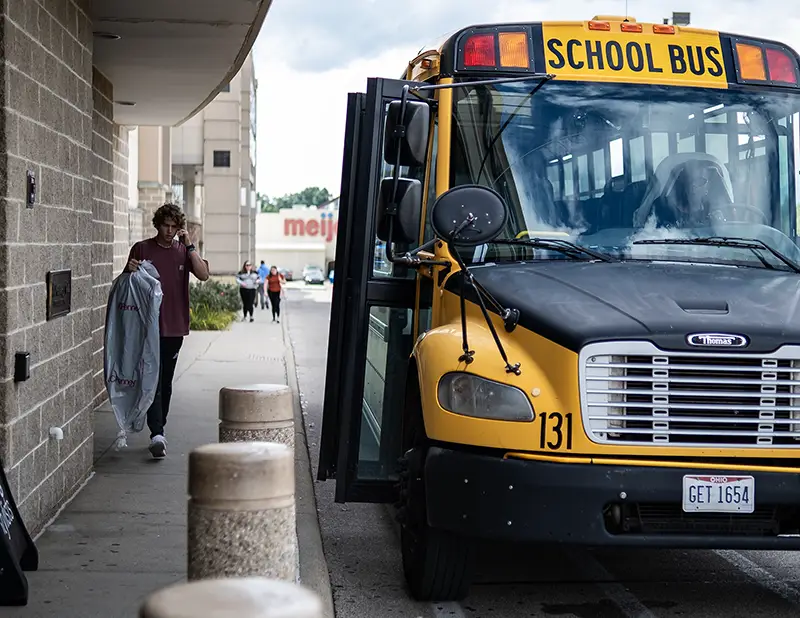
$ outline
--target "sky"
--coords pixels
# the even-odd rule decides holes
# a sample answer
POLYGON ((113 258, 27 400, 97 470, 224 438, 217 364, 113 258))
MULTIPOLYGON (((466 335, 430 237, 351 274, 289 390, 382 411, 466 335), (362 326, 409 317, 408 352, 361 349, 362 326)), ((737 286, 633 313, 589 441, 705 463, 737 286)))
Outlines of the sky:
MULTIPOLYGON (((335 197, 339 192, 347 93, 365 90, 368 77, 400 78, 408 62, 421 50, 437 47, 444 37, 471 24, 511 21, 583 20, 598 15, 626 15, 626 0, 389 0, 274 0, 254 48, 254 62, 258 82, 257 127, 257 191, 274 198, 312 186, 326 187, 335 197)), ((627 0, 627 14, 643 22, 660 23, 674 11, 691 11, 692 26, 784 41, 800 52, 800 15, 787 0, 627 0)))

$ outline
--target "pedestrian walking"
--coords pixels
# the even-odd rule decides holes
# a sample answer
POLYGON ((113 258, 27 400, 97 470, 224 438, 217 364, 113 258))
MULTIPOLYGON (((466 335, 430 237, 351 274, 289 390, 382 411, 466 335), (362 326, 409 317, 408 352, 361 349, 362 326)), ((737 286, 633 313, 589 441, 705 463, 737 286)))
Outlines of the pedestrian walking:
POLYGON ((260 301, 260 306, 263 311, 268 305, 266 290, 266 278, 269 273, 269 269, 266 265, 264 260, 262 260, 258 269, 259 282, 258 289, 258 293, 260 301))
POLYGON ((249 313, 251 323, 255 320, 253 314, 259 278, 257 272, 253 270, 251 262, 246 260, 236 278, 238 283, 243 306, 243 320, 246 320, 249 313))
POLYGON ((273 265, 270 269, 266 283, 269 300, 272 310, 273 322, 280 322, 280 305, 282 292, 285 281, 284 275, 278 271, 277 267, 273 265))
POLYGON ((160 370, 158 384, 154 400, 147 413, 147 421, 151 439, 149 450, 153 457, 159 459, 166 456, 165 428, 172 394, 172 384, 179 354, 185 337, 189 334, 190 313, 189 308, 189 273, 201 281, 209 279, 209 263, 200 257, 186 228, 186 216, 177 205, 167 203, 157 209, 151 222, 157 231, 155 237, 137 242, 131 247, 125 272, 137 271, 143 260, 149 260, 158 272, 163 296, 160 308, 159 323, 160 370))

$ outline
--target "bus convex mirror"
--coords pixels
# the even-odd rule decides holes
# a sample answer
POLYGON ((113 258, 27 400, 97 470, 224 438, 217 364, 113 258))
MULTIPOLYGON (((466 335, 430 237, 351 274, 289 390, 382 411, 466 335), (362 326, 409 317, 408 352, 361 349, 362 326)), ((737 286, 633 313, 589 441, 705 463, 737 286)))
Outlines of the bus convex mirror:
POLYGON ((400 117, 402 102, 398 100, 390 102, 386 120, 386 138, 384 144, 384 161, 391 165, 418 167, 425 166, 430 122, 430 110, 428 104, 420 101, 406 101, 405 118, 400 117), (398 144, 400 146, 399 155, 398 159, 398 144))
POLYGON ((385 242, 390 241, 389 234, 389 221, 394 218, 391 241, 399 243, 416 243, 419 233, 419 220, 421 213, 421 207, 422 185, 418 179, 402 178, 397 179, 396 214, 393 218, 387 214, 393 197, 394 179, 390 177, 382 180, 378 200, 376 233, 379 239, 385 242))
POLYGON ((507 218, 507 210, 505 202, 497 192, 487 187, 478 185, 463 185, 451 189, 441 195, 435 202, 432 209, 431 221, 434 234, 448 243, 464 246, 477 246, 493 240, 499 236, 505 225, 507 218))

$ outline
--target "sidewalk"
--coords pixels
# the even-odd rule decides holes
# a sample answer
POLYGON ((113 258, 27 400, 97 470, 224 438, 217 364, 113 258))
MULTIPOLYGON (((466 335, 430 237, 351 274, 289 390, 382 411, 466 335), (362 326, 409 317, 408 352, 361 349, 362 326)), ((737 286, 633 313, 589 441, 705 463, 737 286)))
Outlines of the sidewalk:
MULTIPOLYGON (((166 460, 154 461, 147 450, 148 430, 128 438, 129 447, 119 452, 112 450, 117 428, 112 412, 104 407, 95 414, 95 474, 36 541, 40 554, 40 571, 27 574, 30 590, 28 607, 0 609, 0 615, 31 618, 133 618, 146 595, 186 577, 186 524, 188 453, 195 447, 218 441, 218 394, 221 387, 238 384, 267 383, 289 384, 295 392, 297 416, 301 416, 292 351, 285 345, 284 324, 274 324, 268 311, 256 310, 256 323, 235 322, 228 332, 192 332, 185 342, 179 358, 167 428, 168 452, 166 460)), ((321 547, 303 427, 298 420, 296 441, 298 534, 300 547, 300 578, 324 597, 329 594, 327 572, 321 547)))

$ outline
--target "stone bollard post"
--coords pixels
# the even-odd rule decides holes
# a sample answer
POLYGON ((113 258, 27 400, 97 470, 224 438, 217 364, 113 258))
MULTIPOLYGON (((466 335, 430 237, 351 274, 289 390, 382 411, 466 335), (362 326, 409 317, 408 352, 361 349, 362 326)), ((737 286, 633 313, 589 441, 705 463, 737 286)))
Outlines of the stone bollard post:
POLYGON ((188 580, 230 577, 260 576, 294 582, 296 578, 296 539, 294 490, 295 486, 293 451, 285 445, 263 442, 235 442, 200 446, 191 452, 189 458, 188 547, 188 580))
POLYGON ((140 609, 138 618, 323 618, 322 602, 313 592, 297 584, 255 577, 251 578, 214 579, 172 585, 150 595, 140 609))
POLYGON ((294 411, 292 394, 288 386, 273 384, 256 384, 252 385, 222 387, 219 394, 219 442, 255 441, 276 442, 294 448, 294 411))

